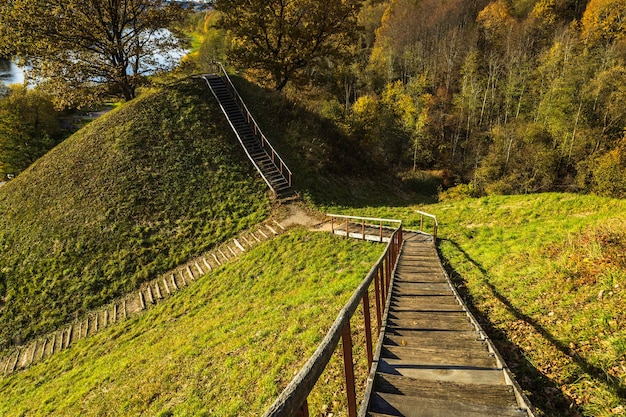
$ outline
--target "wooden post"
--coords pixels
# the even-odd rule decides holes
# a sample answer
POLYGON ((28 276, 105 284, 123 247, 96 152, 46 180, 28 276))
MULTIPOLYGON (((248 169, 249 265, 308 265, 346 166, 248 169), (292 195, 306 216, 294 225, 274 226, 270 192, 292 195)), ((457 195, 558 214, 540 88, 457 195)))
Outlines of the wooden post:
POLYGON ((195 279, 195 278, 189 265, 186 265, 186 270, 191 280, 194 281, 195 279))
POLYGON ((334 235, 334 218, 335 217, 331 216, 331 230, 334 235))
POLYGON ((159 285, 157 281, 155 281, 155 290, 156 294, 159 299, 162 299, 163 297, 161 293, 159 285))
POLYGON ((352 345, 350 325, 349 320, 344 327, 342 334, 342 343, 345 375, 347 400, 348 404, 348 417, 357 417, 355 384, 352 351, 352 345))
POLYGON ((380 221, 379 224, 379 238, 381 244, 383 241, 383 232, 382 221, 380 221))
POLYGON ((45 354, 46 347, 47 347, 48 340, 47 336, 46 338, 44 338, 43 346, 42 347, 40 357, 39 359, 42 360, 45 354))
POLYGON ((362 239, 365 240, 365 223, 364 225, 365 220, 362 220, 362 239))
POLYGON ((37 350, 38 345, 38 341, 36 340, 35 340, 33 348, 31 352, 31 354, 29 363, 33 363, 35 359, 35 355, 37 350))
POLYGON ((301 408, 296 415, 296 417, 309 417, 309 411, 308 402, 305 398, 305 401, 301 408))
POLYGON ((148 283, 147 287, 148 293, 147 291, 148 297, 148 299, 151 304, 153 304, 155 303, 154 296, 152 292, 152 289, 150 285, 148 283))
POLYGON ((377 329, 380 333, 382 322, 381 299, 380 288, 380 281, 379 277, 380 273, 380 267, 378 267, 374 278, 375 296, 376 305, 377 321, 377 329))
POLYGON ((346 238, 349 238, 349 223, 347 217, 346 220, 346 238))
POLYGON ((385 302, 387 299, 387 294, 385 294, 385 260, 383 257, 383 261, 378 269, 378 271, 380 274, 380 284, 381 306, 381 314, 383 314, 385 309, 385 302))
POLYGON ((373 360, 373 351, 371 329, 371 322, 369 300, 369 295, 367 289, 363 296, 363 307, 364 319, 365 331, 366 347, 368 363, 368 373, 371 368, 373 360))
POLYGON ((21 352, 18 348, 14 363, 13 364, 11 368, 10 373, 13 373, 17 367, 19 360, 21 352))
POLYGON ((69 346, 71 342, 73 331, 73 325, 70 325, 68 329, 67 335, 66 348, 69 347, 69 346))
MULTIPOLYGON (((145 303, 144 296, 141 290, 139 292, 139 299, 140 305, 142 310, 146 308, 145 303)), ((97 330, 97 318, 98 316, 96 314, 96 332, 97 330)))
POLYGON ((206 259, 204 256, 202 259, 205 266, 207 267, 208 271, 211 271, 212 270, 212 266, 210 264, 206 259))

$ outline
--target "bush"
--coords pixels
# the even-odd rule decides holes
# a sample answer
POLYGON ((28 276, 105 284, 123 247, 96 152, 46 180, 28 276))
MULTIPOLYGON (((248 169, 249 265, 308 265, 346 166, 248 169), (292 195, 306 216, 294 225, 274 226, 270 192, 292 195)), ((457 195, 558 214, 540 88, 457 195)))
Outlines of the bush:
POLYGON ((476 189, 473 183, 467 184, 461 184, 457 185, 439 193, 439 201, 456 201, 471 198, 479 197, 479 193, 476 189))
POLYGON ((599 158, 592 174, 592 190, 599 195, 618 198, 626 198, 626 137, 619 146, 599 158))

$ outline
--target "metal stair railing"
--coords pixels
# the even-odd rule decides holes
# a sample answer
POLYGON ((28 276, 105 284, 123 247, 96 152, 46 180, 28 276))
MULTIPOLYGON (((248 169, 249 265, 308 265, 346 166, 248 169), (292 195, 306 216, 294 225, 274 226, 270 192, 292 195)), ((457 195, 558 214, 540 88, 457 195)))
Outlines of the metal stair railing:
POLYGON ((255 168, 270 189, 277 195, 276 191, 271 184, 260 167, 252 156, 249 152, 238 132, 237 128, 234 125, 228 116, 228 113, 221 102, 220 102, 216 93, 210 83, 208 77, 203 77, 207 83, 208 86, 211 91, 216 99, 223 113, 226 117, 231 127, 235 133, 239 142, 247 156, 252 163, 255 168))
POLYGON ((216 74, 222 77, 225 81, 235 101, 245 114, 248 123, 253 125, 253 130, 254 134, 258 139, 261 145, 266 151, 285 179, 286 179, 290 188, 292 185, 292 173, 283 160, 273 147, 267 138, 262 132, 258 124, 247 107, 241 96, 239 94, 221 62, 214 62, 212 66, 216 74))

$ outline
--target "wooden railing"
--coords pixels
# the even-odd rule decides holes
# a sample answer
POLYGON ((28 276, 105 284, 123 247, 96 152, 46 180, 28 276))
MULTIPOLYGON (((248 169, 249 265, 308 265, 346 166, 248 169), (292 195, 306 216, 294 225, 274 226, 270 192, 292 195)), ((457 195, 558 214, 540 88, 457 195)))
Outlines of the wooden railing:
POLYGON ((433 230, 432 234, 433 238, 433 245, 436 245, 438 229, 439 225, 438 224, 437 217, 434 215, 425 212, 419 211, 417 211, 417 214, 420 214, 420 224, 419 231, 424 233, 425 229, 425 218, 427 219, 431 219, 433 223, 433 227, 432 225, 433 230))
POLYGON ((340 231, 345 232, 346 237, 350 237, 350 224, 355 224, 361 228, 360 238, 364 240, 366 239, 366 231, 374 229, 377 229, 377 237, 379 242, 384 242, 384 236, 383 231, 390 229, 389 225, 398 225, 392 229, 401 228, 402 222, 401 220, 388 219, 364 217, 353 216, 333 214, 327 214, 327 216, 331 218, 331 228, 333 233, 340 231))
MULTIPOLYGON (((263 417, 309 417, 309 412, 307 398, 327 365, 341 338, 342 342, 348 413, 349 417, 357 417, 356 394, 352 353, 352 337, 350 322, 359 304, 363 305, 363 315, 368 368, 368 374, 373 362, 373 344, 372 340, 369 290, 372 283, 374 283, 375 305, 378 333, 380 333, 384 311, 386 307, 390 283, 403 242, 401 221, 391 220, 394 223, 399 223, 398 228, 392 233, 385 251, 355 291, 348 302, 342 309, 322 342, 313 355, 280 395, 271 407, 264 413, 263 417)), ((368 220, 365 218, 352 218, 356 220, 368 220)), ((382 222, 390 220, 377 219, 382 222)))
POLYGON ((238 105, 243 111, 249 124, 252 124, 254 134, 257 138, 270 157, 272 161, 278 168, 281 173, 286 179, 290 187, 292 186, 292 173, 266 137, 262 132, 258 124, 247 107, 241 96, 239 94, 223 65, 219 62, 212 62, 212 68, 216 74, 222 76, 226 82, 227 86, 238 105))

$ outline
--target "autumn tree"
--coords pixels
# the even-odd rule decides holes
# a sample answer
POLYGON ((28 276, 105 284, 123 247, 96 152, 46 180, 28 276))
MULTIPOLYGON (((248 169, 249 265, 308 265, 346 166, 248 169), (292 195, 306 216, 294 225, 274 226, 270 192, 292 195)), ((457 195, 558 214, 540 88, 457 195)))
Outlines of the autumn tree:
POLYGON ((583 31, 582 35, 585 42, 589 47, 600 46, 606 46, 615 41, 623 39, 626 34, 626 0, 591 0, 588 4, 582 18, 583 31))
POLYGON ((22 86, 12 86, 9 91, 9 95, 0 101, 0 178, 10 175, 17 175, 63 139, 65 134, 59 123, 57 114, 50 98, 36 90, 29 90, 22 86))
POLYGON ((163 29, 180 19, 182 10, 162 0, 14 0, 0 5, 0 55, 18 57, 21 62, 28 63, 30 77, 53 94, 59 105, 72 105, 104 92, 118 94, 129 100, 135 97, 137 87, 147 71, 155 71, 172 64, 164 58, 174 48, 179 47, 179 41, 172 36, 165 35, 163 29))
POLYGON ((231 40, 229 58, 236 64, 244 68, 258 71, 262 77, 267 76, 276 90, 280 91, 306 68, 314 65, 321 60, 331 60, 341 58, 346 47, 354 43, 357 35, 357 19, 362 0, 217 0, 215 8, 222 13, 222 27, 228 31, 231 40))

